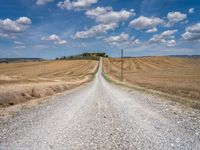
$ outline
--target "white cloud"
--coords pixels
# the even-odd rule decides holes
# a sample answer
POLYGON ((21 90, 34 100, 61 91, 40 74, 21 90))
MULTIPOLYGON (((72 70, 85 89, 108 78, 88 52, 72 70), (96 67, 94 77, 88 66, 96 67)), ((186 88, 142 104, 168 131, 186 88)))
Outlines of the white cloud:
POLYGON ((16 20, 12 20, 8 18, 3 20, 0 19, 0 37, 12 38, 16 37, 17 34, 21 33, 27 29, 30 25, 31 23, 31 19, 30 19, 26 17, 21 17, 16 20))
POLYGON ((87 47, 87 44, 83 42, 79 45, 82 49, 83 48, 87 47))
POLYGON ((74 38, 77 39, 81 39, 93 37, 100 34, 105 33, 106 33, 110 30, 113 30, 119 25, 115 23, 111 23, 109 24, 101 24, 94 26, 91 28, 84 31, 80 31, 75 34, 74 38))
POLYGON ((169 12, 167 16, 168 19, 168 23, 165 25, 169 27, 169 26, 173 26, 174 24, 184 20, 187 18, 187 15, 179 12, 169 12))
POLYGON ((62 40, 58 35, 54 34, 51 35, 47 37, 42 37, 41 40, 51 41, 55 43, 54 44, 62 45, 63 44, 67 44, 67 41, 66 40, 62 40))
POLYGON ((165 44, 158 45, 157 43, 153 43, 149 44, 150 43, 144 43, 144 44, 137 46, 131 47, 128 49, 126 49, 126 51, 133 52, 144 52, 141 54, 149 56, 150 55, 154 55, 152 56, 159 55, 157 56, 162 55, 160 56, 167 55, 185 55, 190 54, 195 51, 193 50, 195 49, 189 48, 185 48, 181 42, 180 45, 182 46, 177 46, 173 47, 173 46, 170 47, 165 44))
POLYGON ((20 45, 24 45, 24 43, 19 41, 14 41, 14 44, 20 45))
POLYGON ((200 23, 198 23, 196 24, 191 26, 185 29, 187 30, 185 31, 192 32, 200 33, 200 23))
POLYGON ((0 18, 0 31, 7 32, 21 32, 25 30, 28 26, 30 23, 31 25, 31 20, 28 18, 27 17, 20 17, 20 18, 14 21, 8 18, 4 20, 1 20, 0 18), (25 18, 27 19, 26 22, 24 22, 25 20, 25 18), (28 23, 27 21, 28 19, 28 23))
POLYGON ((88 8, 93 4, 97 3, 98 0, 78 0, 74 1, 70 0, 63 0, 65 1, 61 1, 57 4, 57 8, 58 7, 62 9, 72 10, 71 9, 79 10, 88 8))
POLYGON ((174 40, 169 40, 167 41, 166 42, 167 46, 171 47, 176 45, 176 41, 174 40))
POLYGON ((25 49, 27 47, 24 45, 17 45, 13 47, 16 49, 25 49))
POLYGON ((144 32, 149 33, 153 33, 158 31, 156 27, 152 27, 154 28, 149 29, 146 31, 144 32))
POLYGON ((26 17, 21 17, 17 19, 16 22, 20 24, 28 25, 32 23, 30 19, 26 17))
POLYGON ((115 36, 111 36, 105 39, 107 43, 108 42, 109 44, 113 44, 113 45, 121 43, 127 41, 129 39, 129 35, 123 32, 124 33, 122 33, 119 35, 115 36))
POLYGON ((132 39, 131 44, 133 45, 137 45, 141 44, 141 41, 138 39, 132 39))
POLYGON ((17 24, 16 21, 12 21, 12 20, 8 18, 4 20, 0 20, 0 30, 7 32, 19 32, 23 30, 24 30, 24 28, 17 24))
POLYGON ((149 41, 151 43, 162 43, 167 45, 168 46, 175 46, 176 42, 173 38, 174 38, 173 34, 177 32, 177 30, 168 30, 161 33, 162 34, 157 34, 152 37, 149 41))
POLYGON ((153 17, 149 18, 148 17, 140 16, 139 18, 132 20, 129 24, 129 26, 138 30, 145 29, 149 29, 157 26, 158 25, 163 23, 164 21, 161 19, 157 17, 153 17))
POLYGON ((32 45, 31 47, 35 49, 44 49, 49 48, 49 45, 38 44, 36 45, 32 45))
POLYGON ((93 19, 97 22, 104 23, 110 23, 124 21, 128 19, 132 16, 135 16, 134 10, 127 11, 127 10, 114 11, 112 8, 113 7, 98 7, 94 9, 87 10, 85 14, 89 17, 93 19))
POLYGON ((36 3, 38 5, 45 5, 47 3, 55 1, 53 0, 37 0, 36 3))
POLYGON ((196 41, 200 41, 200 23, 198 23, 196 24, 186 28, 186 32, 181 35, 183 39, 187 40, 196 41))
POLYGON ((138 44, 142 43, 138 40, 140 39, 136 39, 133 37, 130 38, 129 34, 122 32, 121 34, 114 36, 112 36, 105 38, 105 41, 110 45, 119 47, 120 46, 129 46, 138 44))
POLYGON ((168 30, 166 31, 165 31, 161 33, 162 37, 167 38, 171 36, 172 35, 178 31, 176 30, 168 30))
POLYGON ((0 37, 3 38, 10 38, 10 36, 8 34, 4 33, 0 33, 0 37))
POLYGON ((188 23, 189 21, 190 20, 185 20, 179 23, 182 23, 180 24, 184 24, 183 25, 188 23))
POLYGON ((194 8, 190 8, 188 11, 188 13, 192 14, 193 12, 194 14, 194 8))
POLYGON ((16 49, 22 49, 26 48, 26 47, 25 43, 18 41, 14 41, 15 46, 13 47, 16 49))

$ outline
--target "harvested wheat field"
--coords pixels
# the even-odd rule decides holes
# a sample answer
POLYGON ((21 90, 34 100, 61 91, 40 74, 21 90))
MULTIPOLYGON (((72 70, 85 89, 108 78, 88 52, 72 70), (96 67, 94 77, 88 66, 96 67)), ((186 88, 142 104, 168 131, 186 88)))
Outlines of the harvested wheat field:
POLYGON ((73 88, 77 86, 90 80, 95 72, 98 65, 98 61, 90 60, 65 60, 61 61, 50 61, 34 62, 30 62, 8 63, 9 64, 3 63, 0 64, 0 107, 3 107, 13 105, 20 103, 25 102, 31 99, 39 98, 51 95, 69 89, 73 88))
MULTIPOLYGON (((137 58, 124 58, 124 79, 127 83, 139 86, 139 87, 143 87, 146 89, 152 89, 158 91, 185 98, 200 102, 200 58, 189 58, 167 57, 139 57, 137 58)), ((104 69, 105 73, 111 75, 111 77, 116 79, 120 79, 120 73, 121 63, 120 59, 110 58, 112 59, 104 59, 104 69), (111 65, 109 64, 111 60, 111 65)))

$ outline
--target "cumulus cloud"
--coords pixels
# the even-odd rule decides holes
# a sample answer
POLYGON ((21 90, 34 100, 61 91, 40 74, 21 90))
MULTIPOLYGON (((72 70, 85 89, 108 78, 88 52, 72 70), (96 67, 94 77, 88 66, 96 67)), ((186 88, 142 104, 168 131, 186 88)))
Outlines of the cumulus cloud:
POLYGON ((20 17, 19 19, 15 20, 14 21, 8 18, 4 20, 1 20, 0 18, 0 31, 11 32, 21 32, 25 30, 28 26, 29 25, 31 24, 31 20, 29 18, 25 17, 20 17))
POLYGON ((129 26, 138 30, 144 29, 148 29, 156 27, 158 25, 163 23, 164 21, 161 19, 157 17, 153 17, 147 18, 149 17, 140 16, 139 18, 132 20, 129 24, 129 26))
POLYGON ((119 25, 116 23, 111 23, 109 24, 101 24, 91 27, 91 28, 84 31, 80 31, 76 33, 74 37, 75 39, 79 39, 90 38, 103 33, 107 33, 109 30, 113 30, 119 25))
POLYGON ((166 42, 167 46, 171 47, 176 45, 176 41, 174 40, 169 40, 167 41, 166 42))
POLYGON ((54 42, 54 44, 62 45, 63 44, 67 44, 67 41, 62 39, 57 35, 56 34, 52 34, 52 35, 46 37, 42 37, 41 40, 50 41, 54 42))
POLYGON ((131 43, 131 45, 137 45, 141 44, 141 41, 138 39, 132 38, 131 43))
POLYGON ((129 46, 131 45, 140 44, 140 43, 139 39, 135 39, 134 37, 130 37, 129 34, 122 32, 121 34, 114 36, 112 36, 105 38, 105 41, 110 45, 114 46, 118 46, 127 45, 125 46, 129 45, 129 46))
POLYGON ((116 45, 126 41, 129 39, 129 35, 125 33, 121 33, 120 35, 115 36, 111 36, 105 39, 106 41, 107 42, 111 44, 116 45))
POLYGON ((88 8, 93 4, 97 3, 98 0, 74 0, 76 1, 68 0, 63 0, 65 1, 61 1, 57 4, 57 8, 58 7, 62 9, 66 9, 69 10, 73 9, 75 10, 79 10, 88 8))
POLYGON ((149 29, 146 31, 144 32, 149 33, 153 33, 158 31, 156 27, 152 27, 154 28, 149 29))
POLYGON ((181 35, 184 40, 196 41, 200 41, 200 23, 196 23, 198 24, 195 24, 191 26, 187 27, 185 33, 184 33, 181 35))
POLYGON ((110 23, 124 21, 128 19, 132 16, 135 16, 134 10, 133 9, 129 11, 125 10, 115 11, 111 8, 113 7, 98 7, 94 9, 87 10, 85 14, 89 17, 93 19, 97 22, 104 23, 110 23))
POLYGON ((3 20, 0 19, 0 36, 3 37, 7 37, 11 38, 16 36, 19 33, 21 33, 27 29, 31 23, 31 19, 30 19, 26 17, 21 17, 16 20, 12 20, 8 18, 3 20))
POLYGON ((167 45, 168 46, 174 46, 176 45, 176 41, 172 38, 174 38, 174 35, 172 35, 178 31, 176 30, 168 30, 161 33, 162 34, 157 34, 152 37, 149 41, 151 43, 162 43, 167 45))
POLYGON ((19 32, 25 29, 24 28, 24 27, 19 24, 15 21, 12 21, 12 20, 8 18, 4 20, 0 20, 0 30, 7 32, 19 32))
POLYGON ((190 8, 188 11, 188 13, 192 14, 193 12, 194 14, 194 8, 190 8))
POLYGON ((187 15, 179 12, 170 12, 167 14, 168 22, 166 25, 167 26, 172 26, 176 23, 180 22, 186 19, 187 17, 187 15))
POLYGON ((53 0, 37 0, 36 3, 38 5, 45 5, 47 3, 55 1, 53 0))
POLYGON ((166 38, 169 37, 178 31, 179 30, 169 30, 165 31, 161 33, 162 37, 166 38))
POLYGON ((32 23, 30 19, 26 17, 21 17, 17 19, 16 22, 20 24, 27 25, 31 24, 32 23))

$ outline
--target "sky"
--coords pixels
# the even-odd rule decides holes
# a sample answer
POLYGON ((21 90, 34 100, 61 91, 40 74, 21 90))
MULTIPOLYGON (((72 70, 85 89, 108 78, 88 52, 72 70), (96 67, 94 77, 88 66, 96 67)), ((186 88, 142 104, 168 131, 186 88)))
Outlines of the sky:
POLYGON ((200 55, 200 0, 0 0, 0 58, 29 57, 37 57, 51 59, 62 56, 66 56, 78 54, 84 52, 105 52, 112 57, 116 57, 120 56, 120 50, 124 49, 124 56, 147 56, 170 55, 200 55))

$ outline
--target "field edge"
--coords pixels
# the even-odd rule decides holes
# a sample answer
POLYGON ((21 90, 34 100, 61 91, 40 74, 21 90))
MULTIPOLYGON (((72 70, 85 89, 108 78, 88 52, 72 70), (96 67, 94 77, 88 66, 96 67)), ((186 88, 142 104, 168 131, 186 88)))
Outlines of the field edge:
POLYGON ((105 80, 112 84, 113 84, 126 87, 132 89, 139 91, 146 92, 152 94, 157 94, 155 95, 160 96, 166 98, 171 101, 176 102, 179 104, 183 105, 184 106, 190 107, 195 109, 199 109, 200 111, 200 102, 187 98, 181 97, 176 95, 172 95, 168 93, 163 92, 151 89, 145 88, 137 85, 126 83, 128 82, 124 81, 123 82, 117 79, 115 79, 111 77, 104 72, 102 72, 102 76, 103 76, 105 80))

